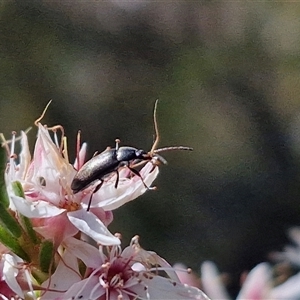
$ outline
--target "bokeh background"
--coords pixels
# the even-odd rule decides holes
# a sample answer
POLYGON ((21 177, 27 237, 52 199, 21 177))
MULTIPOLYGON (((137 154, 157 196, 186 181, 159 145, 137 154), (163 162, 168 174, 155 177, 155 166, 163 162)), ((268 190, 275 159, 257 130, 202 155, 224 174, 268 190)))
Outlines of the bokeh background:
MULTIPOLYGON (((186 145, 194 147, 194 152, 171 152, 164 154, 170 165, 162 167, 160 175, 156 182, 157 191, 151 192, 115 211, 115 219, 110 228, 113 232, 121 232, 125 245, 135 233, 141 235, 141 243, 144 248, 155 251, 172 263, 183 262, 197 271, 206 258, 215 261, 222 270, 232 274, 231 292, 235 292, 240 273, 267 259, 269 251, 280 250, 287 242, 286 231, 289 227, 300 224, 300 191, 299 187, 300 157, 300 5, 296 3, 260 1, 117 1, 0 1, 0 131, 9 137, 12 130, 20 131, 31 126, 49 100, 54 99, 43 121, 48 125, 63 124, 68 138, 70 157, 75 158, 75 137, 79 128, 82 132, 82 139, 88 142, 90 158, 95 151, 114 145, 115 137, 120 138, 123 144, 150 150, 153 139, 153 107, 155 100, 159 98, 158 117, 162 145, 186 145)), ((33 143, 36 132, 34 128, 29 134, 33 143)))

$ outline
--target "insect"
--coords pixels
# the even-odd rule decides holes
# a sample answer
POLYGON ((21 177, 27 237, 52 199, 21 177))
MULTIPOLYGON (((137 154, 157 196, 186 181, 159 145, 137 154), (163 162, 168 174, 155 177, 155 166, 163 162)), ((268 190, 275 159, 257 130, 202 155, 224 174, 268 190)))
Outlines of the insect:
POLYGON ((83 190, 93 183, 97 180, 101 181, 95 188, 90 198, 87 209, 89 212, 93 194, 97 192, 100 189, 104 182, 105 178, 109 177, 112 173, 116 173, 117 177, 115 184, 115 188, 118 188, 119 176, 119 168, 126 167, 134 174, 138 176, 148 190, 153 188, 147 186, 144 181, 138 170, 135 169, 132 165, 135 161, 145 162, 154 159, 163 164, 167 164, 167 161, 160 155, 158 153, 175 150, 193 150, 192 148, 183 146, 175 146, 156 149, 159 139, 158 128, 156 118, 157 102, 156 100, 154 108, 154 119, 155 135, 156 137, 151 150, 147 152, 143 150, 132 147, 126 146, 119 147, 120 140, 116 139, 116 148, 108 148, 104 151, 96 155, 84 164, 78 171, 71 184, 71 188, 75 194, 83 190))

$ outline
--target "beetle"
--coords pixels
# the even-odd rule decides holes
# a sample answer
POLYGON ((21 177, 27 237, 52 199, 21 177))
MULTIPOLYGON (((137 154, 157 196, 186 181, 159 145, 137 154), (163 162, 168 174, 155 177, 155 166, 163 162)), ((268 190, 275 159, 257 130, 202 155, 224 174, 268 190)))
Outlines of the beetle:
POLYGON ((192 148, 183 146, 166 147, 158 149, 155 149, 159 140, 159 136, 156 118, 157 100, 154 107, 154 123, 156 138, 151 150, 147 152, 143 150, 132 147, 126 146, 119 147, 120 140, 116 139, 116 148, 111 148, 109 147, 101 153, 96 155, 86 162, 77 172, 71 184, 71 188, 75 194, 83 190, 93 183, 97 180, 101 182, 97 185, 92 193, 88 204, 87 211, 89 211, 93 194, 97 192, 100 189, 104 182, 105 178, 109 177, 112 173, 116 173, 117 177, 115 184, 115 188, 117 188, 119 180, 119 167, 127 167, 129 170, 140 178, 144 185, 148 190, 153 188, 147 186, 144 181, 138 170, 130 165, 135 161, 145 162, 154 159, 163 164, 167 164, 167 161, 160 155, 158 153, 174 150, 193 150, 192 148))

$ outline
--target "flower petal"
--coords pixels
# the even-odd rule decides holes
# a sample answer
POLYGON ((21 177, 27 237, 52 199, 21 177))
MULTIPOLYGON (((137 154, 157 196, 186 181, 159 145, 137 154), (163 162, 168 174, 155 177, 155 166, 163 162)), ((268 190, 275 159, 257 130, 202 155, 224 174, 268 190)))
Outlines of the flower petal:
POLYGON ((71 254, 77 257, 82 260, 87 267, 95 268, 96 269, 97 268, 104 263, 98 249, 87 243, 77 239, 70 237, 64 241, 65 246, 71 254))
POLYGON ((270 299, 283 299, 296 300, 300 299, 300 273, 297 273, 297 274, 289 278, 288 280, 272 289, 272 290, 269 296, 270 299))
MULTIPOLYGON (((94 206, 101 207, 105 210, 114 210, 128 202, 132 201, 147 191, 142 181, 138 176, 135 176, 130 179, 126 178, 120 178, 119 183, 117 189, 115 187, 115 182, 113 177, 112 182, 103 185, 100 189, 94 196, 92 200, 92 207, 94 206)), ((156 178, 159 172, 159 168, 157 167, 150 173, 153 167, 152 163, 148 163, 141 171, 140 173, 146 185, 150 187, 153 182, 156 178)))
MULTIPOLYGON (((99 278, 96 276, 92 276, 88 278, 76 283, 63 295, 62 294, 63 299, 84 299, 95 300, 99 299, 102 295, 104 295, 106 291, 104 287, 102 287, 99 283, 99 278)), ((108 298, 111 299, 115 299, 113 298, 108 298)))
POLYGON ((104 224, 93 214, 82 209, 72 212, 68 212, 68 217, 72 224, 76 227, 81 231, 93 239, 98 243, 102 245, 116 245, 120 244, 120 240, 111 234, 104 224))
POLYGON ((53 275, 41 285, 46 289, 52 289, 52 291, 48 291, 44 293, 41 299, 48 300, 55 299, 61 296, 63 291, 67 290, 75 283, 80 281, 81 277, 78 268, 78 262, 77 258, 71 253, 66 250, 63 255, 62 259, 60 260, 56 269, 53 275), (57 290, 57 292, 54 291, 57 290))
POLYGON ((62 209, 55 206, 46 202, 47 201, 29 201, 21 197, 13 195, 11 195, 11 199, 13 202, 18 212, 19 212, 23 215, 29 218, 39 218, 50 217, 58 215, 65 211, 65 209, 62 209))
POLYGON ((39 194, 39 199, 46 200, 57 206, 59 206, 65 195, 65 190, 71 192, 70 187, 70 183, 76 173, 72 165, 67 162, 51 139, 48 130, 39 123, 39 129, 33 157, 33 171, 31 180, 35 187, 35 192, 39 194), (41 179, 44 179, 44 185, 41 184, 41 179))
POLYGON ((180 282, 184 284, 188 284, 189 286, 193 286, 199 288, 200 288, 200 278, 196 276, 193 272, 189 272, 187 271, 188 267, 181 263, 176 263, 173 267, 176 271, 176 273, 179 278, 180 282))
POLYGON ((85 162, 86 153, 87 149, 87 144, 85 143, 84 142, 81 146, 80 151, 79 149, 78 157, 76 157, 76 159, 74 163, 74 168, 77 170, 79 170, 85 162))
POLYGON ((237 299, 258 299, 256 300, 263 299, 261 300, 270 298, 268 297, 270 289, 270 283, 272 276, 272 271, 270 266, 266 263, 261 263, 258 265, 253 269, 251 271, 248 275, 238 296, 237 299))
POLYGON ((299 248, 300 246, 300 227, 293 227, 288 230, 288 234, 292 241, 296 243, 299 248))
MULTIPOLYGON (((190 286, 174 282, 166 278, 159 276, 155 276, 151 277, 142 279, 144 284, 148 287, 148 293, 150 299, 167 299, 186 300, 190 299, 203 300, 209 300, 209 298, 200 290, 194 287, 190 287, 190 286)), ((144 276, 141 273, 140 276, 144 276)))
POLYGON ((71 236, 74 236, 79 230, 70 222, 66 211, 65 211, 59 215, 53 217, 45 218, 31 218, 35 230, 45 238, 53 241, 56 248, 60 245, 63 240, 71 236))
POLYGON ((18 258, 9 254, 4 254, 3 257, 4 261, 3 268, 3 275, 4 279, 7 284, 19 297, 24 298, 24 295, 22 290, 16 278, 18 274, 19 271, 17 267, 16 268, 18 260, 19 262, 22 261, 18 258))
POLYGON ((26 133, 22 131, 21 134, 21 149, 22 149, 19 156, 20 160, 20 163, 17 170, 16 171, 16 179, 20 180, 24 180, 26 175, 26 173, 30 164, 31 157, 29 148, 28 141, 26 133))
POLYGON ((230 299, 230 297, 227 292, 225 288, 225 287, 220 279, 220 275, 218 270, 216 266, 213 262, 207 261, 202 264, 201 269, 201 279, 204 291, 213 299, 230 299))

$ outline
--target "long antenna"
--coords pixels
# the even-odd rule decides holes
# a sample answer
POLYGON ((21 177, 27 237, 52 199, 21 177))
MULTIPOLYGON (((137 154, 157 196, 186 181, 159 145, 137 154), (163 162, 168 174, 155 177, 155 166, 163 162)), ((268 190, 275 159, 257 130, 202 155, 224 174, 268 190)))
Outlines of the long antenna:
POLYGON ((193 151, 193 148, 184 146, 169 146, 171 147, 166 147, 154 150, 153 152, 155 153, 159 153, 168 151, 177 150, 182 150, 193 151))

